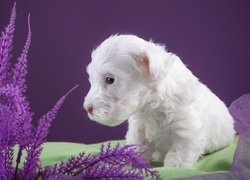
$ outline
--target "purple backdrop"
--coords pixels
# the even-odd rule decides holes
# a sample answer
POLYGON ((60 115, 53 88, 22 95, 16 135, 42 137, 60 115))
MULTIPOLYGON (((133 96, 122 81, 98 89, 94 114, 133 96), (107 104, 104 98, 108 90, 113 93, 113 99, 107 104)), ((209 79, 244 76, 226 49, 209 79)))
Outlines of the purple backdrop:
MULTIPOLYGON (((52 141, 66 141, 90 143, 114 139, 123 139, 127 129, 126 123, 114 128, 105 127, 90 121, 82 107, 83 100, 89 89, 88 77, 85 71, 87 65, 90 61, 91 50, 113 33, 132 33, 146 39, 152 38, 157 42, 166 44, 167 48, 181 57, 185 64, 206 84, 228 105, 239 96, 250 92, 250 60, 249 56, 250 50, 250 1, 246 0, 238 1, 230 1, 226 0, 216 1, 207 0, 201 1, 197 0, 183 1, 159 1, 131 0, 121 1, 113 0, 105 1, 93 0, 89 1, 77 0, 46 0, 40 1, 24 0, 17 2, 17 16, 13 55, 14 61, 21 52, 27 35, 27 17, 30 12, 31 14, 32 41, 29 55, 27 82, 28 86, 27 94, 32 109, 35 113, 34 122, 51 108, 59 98, 71 88, 79 83, 80 87, 69 96, 60 110, 57 117, 53 122, 47 140, 52 141)), ((8 24, 9 17, 14 0, 0 0, 0 31, 8 24)))

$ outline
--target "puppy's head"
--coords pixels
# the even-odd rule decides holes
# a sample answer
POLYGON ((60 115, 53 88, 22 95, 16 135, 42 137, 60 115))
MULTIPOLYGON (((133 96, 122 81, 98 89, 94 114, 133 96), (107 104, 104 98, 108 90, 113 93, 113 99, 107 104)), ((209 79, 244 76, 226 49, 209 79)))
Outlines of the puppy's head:
POLYGON ((110 126, 115 126, 120 124, 126 120, 132 115, 141 107, 143 106, 150 97, 153 91, 156 94, 154 84, 161 79, 167 76, 173 61, 170 54, 165 51, 164 47, 153 43, 145 41, 133 35, 114 35, 104 41, 97 49, 92 52, 92 62, 88 65, 87 70, 91 87, 84 101, 84 107, 88 113, 89 118, 102 124, 110 126))

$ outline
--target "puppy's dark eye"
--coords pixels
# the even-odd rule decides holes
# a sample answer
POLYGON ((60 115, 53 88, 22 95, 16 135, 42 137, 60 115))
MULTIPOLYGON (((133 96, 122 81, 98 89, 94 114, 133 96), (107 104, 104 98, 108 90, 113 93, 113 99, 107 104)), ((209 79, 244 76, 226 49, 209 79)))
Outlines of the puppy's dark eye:
POLYGON ((108 84, 113 84, 114 82, 114 78, 110 77, 108 77, 107 76, 106 81, 108 84))

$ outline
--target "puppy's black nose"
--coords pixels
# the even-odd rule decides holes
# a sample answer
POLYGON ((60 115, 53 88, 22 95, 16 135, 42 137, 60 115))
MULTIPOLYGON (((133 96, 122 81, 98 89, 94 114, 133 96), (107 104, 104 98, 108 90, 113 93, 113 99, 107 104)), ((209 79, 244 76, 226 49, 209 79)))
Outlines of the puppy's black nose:
POLYGON ((86 111, 90 114, 92 115, 93 109, 93 108, 94 107, 90 106, 86 108, 86 111))

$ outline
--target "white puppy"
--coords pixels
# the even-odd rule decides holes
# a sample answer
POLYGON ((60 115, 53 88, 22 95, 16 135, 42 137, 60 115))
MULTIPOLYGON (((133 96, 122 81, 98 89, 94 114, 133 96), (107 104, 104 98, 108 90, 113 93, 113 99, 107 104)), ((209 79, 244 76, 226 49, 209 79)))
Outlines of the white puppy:
POLYGON ((87 70, 91 87, 85 99, 84 107, 88 113, 89 118, 102 124, 110 126, 116 126, 128 119, 129 125, 126 140, 128 144, 141 144, 147 147, 147 151, 144 156, 150 160, 164 161, 164 166, 185 167, 191 167, 201 155, 207 153, 215 151, 226 146, 233 140, 235 133, 233 125, 233 119, 224 103, 193 75, 176 55, 166 51, 164 46, 156 44, 151 41, 146 41, 133 35, 114 35, 105 40, 103 43, 92 52, 92 62, 88 65, 87 70))

